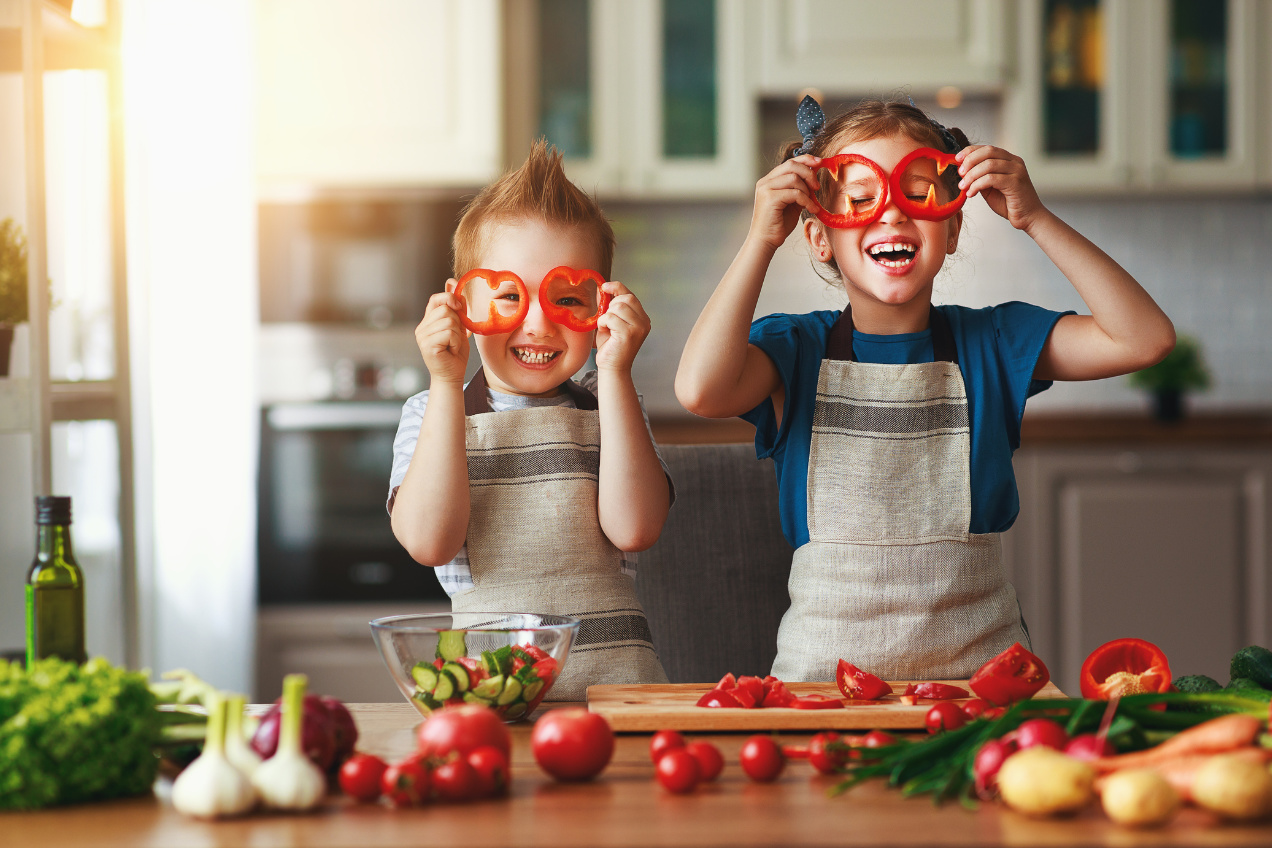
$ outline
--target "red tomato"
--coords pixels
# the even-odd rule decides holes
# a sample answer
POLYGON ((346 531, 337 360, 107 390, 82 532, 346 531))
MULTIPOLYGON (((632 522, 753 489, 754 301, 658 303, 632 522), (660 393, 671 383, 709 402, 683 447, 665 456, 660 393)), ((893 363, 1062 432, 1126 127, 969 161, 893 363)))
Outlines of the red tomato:
POLYGON ((882 730, 872 730, 865 735, 862 739, 862 746, 868 748, 877 748, 895 744, 897 740, 895 737, 882 730))
POLYGON ((764 699, 765 694, 764 685, 762 679, 757 677, 744 675, 737 678, 736 688, 747 693, 755 705, 759 705, 764 699))
POLYGON ((835 772, 847 762, 851 755, 851 751, 847 743, 843 741, 838 733, 831 731, 816 734, 811 739, 808 748, 808 757, 810 762, 817 771, 823 774, 830 774, 835 772))
POLYGON ((787 689, 782 681, 776 678, 766 678, 764 682, 765 695, 761 706, 766 708, 771 707, 788 707, 796 699, 787 689))
POLYGON ((483 788, 483 779, 466 758, 458 756, 432 769, 432 786, 440 800, 455 802, 467 801, 481 797, 483 788))
POLYGON ((696 705, 702 707, 718 707, 735 708, 743 706, 733 694, 732 691, 716 688, 704 694, 698 701, 696 705))
POLYGON ((687 745, 685 749, 697 760, 701 782, 709 782, 715 780, 723 769, 724 761, 719 749, 713 744, 703 741, 697 741, 687 745))
POLYGON ((961 704, 962 709, 969 719, 975 719, 981 717, 991 706, 988 702, 980 698, 974 698, 966 701, 961 704))
POLYGON ((935 700, 949 700, 969 697, 969 692, 961 687, 937 682, 922 682, 917 684, 909 684, 904 691, 905 696, 929 698, 935 700))
POLYGON ((1034 718, 1024 722, 1015 730, 1015 738, 1021 750, 1039 745, 1044 745, 1060 751, 1064 751, 1069 741, 1068 736, 1063 727, 1053 720, 1044 718, 1034 718))
POLYGON ((1066 755, 1078 759, 1087 761, 1118 754, 1117 749, 1106 739, 1101 739, 1095 734, 1088 733, 1076 736, 1069 740, 1063 750, 1066 755))
POLYGON ((841 699, 815 694, 811 694, 803 697, 794 698, 788 706, 798 709, 826 709, 843 708, 844 704, 841 699))
POLYGON ((429 770, 423 761, 415 755, 390 766, 383 772, 381 783, 382 792, 394 807, 418 806, 426 802, 429 796, 431 783, 429 770))
POLYGON ((534 758, 542 769, 559 780, 587 780, 599 774, 610 761, 614 748, 614 736, 608 722, 600 715, 581 708, 567 708, 549 711, 536 721, 531 736, 531 747, 534 758))
POLYGON ((444 759, 454 751, 464 756, 478 748, 487 745, 497 748, 510 758, 511 746, 511 737, 501 718, 492 710, 484 706, 472 704, 462 704, 453 706, 447 706, 431 714, 418 730, 418 753, 429 758, 444 759))
POLYGON ((944 701, 934 705, 925 716, 925 725, 929 733, 933 734, 943 731, 956 729, 964 725, 968 720, 968 716, 959 705, 948 701, 944 701))
POLYGON ((657 763, 663 755, 673 750, 685 747, 685 739, 680 733, 674 730, 663 730, 654 734, 650 743, 650 755, 653 762, 657 763))
POLYGON ((771 782, 779 776, 784 767, 784 757, 778 745, 768 736, 756 735, 751 737, 745 742, 740 754, 740 763, 745 773, 753 780, 759 782, 771 782))
POLYGON ((862 670, 845 660, 841 659, 837 663, 836 678, 837 685, 846 698, 874 700, 879 699, 892 692, 891 686, 876 676, 862 670))
POLYGON ((469 753, 466 759, 478 775, 480 787, 479 797, 489 797, 504 794, 508 789, 510 769, 508 759, 501 750, 492 746, 482 746, 469 753))
POLYGON ((669 791, 678 794, 686 793, 694 789, 700 778, 700 768, 697 758, 684 748, 679 748, 666 752, 656 763, 656 775, 660 783, 669 791))
POLYGON ((974 756, 973 766, 975 787, 979 796, 985 799, 991 798, 996 788, 996 776, 1003 763, 1016 749, 1015 743, 1004 738, 986 741, 974 756))
POLYGON ((376 756, 364 753, 356 753, 345 761, 339 770, 338 781, 342 791, 361 802, 375 801, 381 794, 381 781, 388 764, 376 756))

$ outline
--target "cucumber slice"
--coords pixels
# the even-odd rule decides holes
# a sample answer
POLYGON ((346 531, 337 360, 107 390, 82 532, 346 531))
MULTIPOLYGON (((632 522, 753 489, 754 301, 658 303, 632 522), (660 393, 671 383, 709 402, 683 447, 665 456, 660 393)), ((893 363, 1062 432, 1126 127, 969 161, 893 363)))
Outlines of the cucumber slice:
POLYGON ((512 656, 519 658, 527 665, 532 665, 535 661, 534 657, 520 645, 515 645, 510 648, 512 656))
POLYGON ((481 659, 484 669, 492 676, 502 675, 504 673, 500 670, 499 663, 493 651, 483 651, 481 655, 481 659))
POLYGON ((489 699, 477 695, 472 691, 464 693, 463 700, 467 703, 489 707, 493 706, 492 701, 489 699))
POLYGON ((496 649, 493 653, 499 669, 500 674, 507 675, 511 673, 512 669, 512 650, 511 646, 505 645, 496 649))
POLYGON ((456 680, 447 671, 443 670, 438 674, 438 681, 432 693, 433 697, 439 701, 445 701, 452 697, 456 694, 456 680))
POLYGON ((412 700, 417 706, 421 708, 426 715, 439 708, 442 705, 434 699, 430 693, 417 690, 412 696, 412 700))
POLYGON ((528 702, 533 701, 540 693, 543 689, 545 684, 542 680, 537 679, 523 686, 522 693, 523 698, 528 702))
POLYGON ((504 687, 504 677, 501 675, 493 675, 480 682, 470 690, 471 694, 492 701, 501 693, 504 687))
POLYGON ((456 691, 461 693, 469 691, 470 686, 470 680, 468 672, 466 668, 457 662, 448 662, 443 665, 442 671, 449 674, 454 680, 456 691))
POLYGON ((423 691, 431 693, 437 684, 438 670, 430 663, 421 662, 416 663, 411 670, 411 674, 418 687, 423 691))
POLYGON ((520 682, 514 677, 508 677, 506 681, 503 689, 496 699, 496 703, 500 705, 507 705, 517 700, 522 694, 523 688, 520 682))
POLYGON ((461 630, 444 630, 439 632, 439 638, 436 650, 436 656, 446 661, 452 661, 466 655, 467 651, 465 640, 465 632, 461 630))
POLYGON ((522 701, 511 705, 503 712, 503 717, 510 720, 514 720, 523 716, 528 711, 528 705, 522 701))

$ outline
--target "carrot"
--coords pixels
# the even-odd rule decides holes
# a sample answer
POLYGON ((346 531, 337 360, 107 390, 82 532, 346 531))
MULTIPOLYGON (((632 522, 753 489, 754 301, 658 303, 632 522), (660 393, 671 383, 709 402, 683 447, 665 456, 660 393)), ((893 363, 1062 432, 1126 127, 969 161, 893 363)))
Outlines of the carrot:
MULTIPOLYGON (((1185 801, 1191 800, 1191 791, 1194 780, 1201 767, 1215 755, 1211 753, 1195 753, 1182 755, 1171 759, 1161 760, 1146 767, 1156 772, 1166 779, 1185 801)), ((1226 752, 1231 756, 1247 759, 1260 763, 1272 759, 1272 752, 1256 747, 1245 747, 1226 752)), ((1098 777, 1095 786, 1097 792, 1103 792, 1103 784, 1108 775, 1098 777)))
POLYGON ((1223 753, 1252 745, 1264 725, 1261 720, 1253 716, 1242 714, 1233 714, 1215 718, 1182 731, 1153 748, 1131 753, 1095 759, 1091 764, 1101 773, 1136 767, 1153 767, 1158 764, 1190 755, 1223 753))

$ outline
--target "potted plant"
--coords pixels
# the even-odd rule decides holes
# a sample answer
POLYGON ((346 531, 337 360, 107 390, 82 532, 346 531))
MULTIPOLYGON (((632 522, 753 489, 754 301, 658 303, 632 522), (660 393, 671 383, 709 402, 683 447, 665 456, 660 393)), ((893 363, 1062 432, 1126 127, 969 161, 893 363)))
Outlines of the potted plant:
POLYGON ((15 325, 25 322, 29 319, 28 290, 27 241, 20 227, 9 217, 0 222, 0 377, 8 376, 11 349, 15 325))
POLYGON ((1200 344, 1195 338, 1180 336, 1173 350, 1159 363, 1130 375, 1130 381, 1133 386, 1149 391, 1153 395, 1155 417, 1162 421, 1177 421, 1183 416, 1183 396, 1186 391, 1207 389, 1210 384, 1210 375, 1202 357, 1200 344))

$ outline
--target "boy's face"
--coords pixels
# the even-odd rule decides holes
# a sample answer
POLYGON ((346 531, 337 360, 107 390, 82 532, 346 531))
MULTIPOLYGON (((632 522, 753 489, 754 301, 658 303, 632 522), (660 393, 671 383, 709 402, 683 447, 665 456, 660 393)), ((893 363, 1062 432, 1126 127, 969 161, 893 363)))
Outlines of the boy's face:
POLYGON ((535 219, 525 219, 517 222, 492 224, 488 236, 488 243, 477 266, 496 271, 511 271, 521 278, 528 290, 529 310, 522 324, 509 333, 473 336, 482 361, 489 388, 503 393, 545 397, 557 394, 558 387, 577 372, 586 362, 594 343, 595 331, 575 331, 548 320, 538 302, 539 285, 548 272, 561 265, 577 269, 598 269, 601 261, 600 250, 584 228, 563 226, 535 219))

